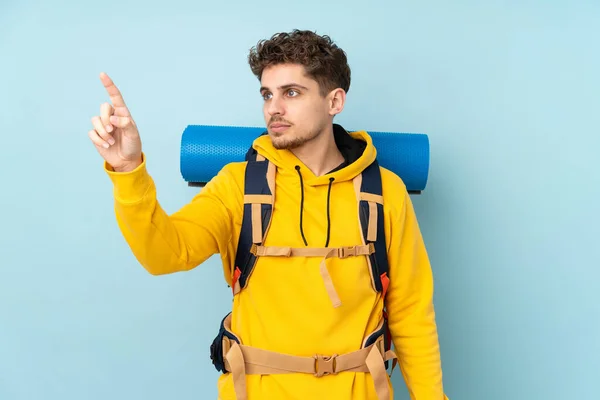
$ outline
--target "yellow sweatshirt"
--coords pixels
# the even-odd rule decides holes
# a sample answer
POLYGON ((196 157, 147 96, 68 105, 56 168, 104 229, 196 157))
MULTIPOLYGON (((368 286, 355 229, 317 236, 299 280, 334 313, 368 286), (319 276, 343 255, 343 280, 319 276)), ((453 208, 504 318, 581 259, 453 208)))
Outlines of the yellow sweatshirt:
MULTIPOLYGON (((294 355, 341 354, 360 349, 365 336, 374 331, 382 317, 383 299, 372 287, 366 256, 327 259, 327 268, 342 303, 341 307, 333 307, 319 272, 320 257, 259 257, 246 288, 234 296, 232 310, 232 330, 246 345, 294 355)), ((117 173, 105 162, 104 167, 114 186, 115 209, 118 225, 137 260, 154 276, 193 269, 215 253, 221 256, 225 281, 231 285, 234 269, 234 263, 243 212, 245 161, 227 164, 188 204, 169 216, 158 203, 155 184, 147 171, 145 155, 143 163, 131 172, 117 173)), ((390 283, 386 298, 389 325, 400 368, 412 400, 445 400, 434 308, 432 271, 412 204, 402 180, 389 170, 381 167, 390 283)), ((365 141, 366 147, 360 158, 351 164, 324 176, 316 176, 289 151, 274 149, 267 134, 256 138, 253 148, 277 166, 274 211, 265 246, 305 247, 302 232, 309 247, 324 247, 327 236, 327 209, 329 178, 334 177, 330 195, 330 247, 351 246, 361 243, 356 197, 352 179, 376 158, 376 150, 369 135, 364 131, 351 133, 352 137, 365 141), (302 226, 300 222, 301 189, 304 195, 302 226)), ((314 400, 358 400, 377 399, 371 375, 363 372, 344 372, 319 378, 309 374, 247 375, 248 400, 265 399, 314 400)), ((218 383, 219 400, 236 399, 231 374, 221 374, 218 383)))

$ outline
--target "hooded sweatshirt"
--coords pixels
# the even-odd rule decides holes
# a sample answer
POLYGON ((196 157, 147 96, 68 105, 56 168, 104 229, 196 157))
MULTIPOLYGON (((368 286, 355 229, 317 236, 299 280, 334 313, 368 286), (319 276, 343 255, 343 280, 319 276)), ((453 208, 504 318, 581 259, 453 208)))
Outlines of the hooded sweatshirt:
MULTIPOLYGON (((245 345, 282 353, 303 356, 342 354, 360 349, 365 337, 374 331, 382 318, 384 299, 373 288, 366 256, 327 259, 327 269, 342 304, 333 308, 319 271, 322 257, 259 257, 246 287, 233 297, 231 328, 245 345)), ((187 204, 169 216, 157 200, 156 187, 146 168, 146 157, 143 153, 142 164, 131 172, 117 173, 105 162, 104 167, 113 184, 117 224, 138 261, 150 274, 159 275, 191 270, 216 253, 221 257, 225 282, 231 286, 235 268, 234 264, 243 213, 245 162, 230 162, 187 204)), ((434 308, 432 271, 413 207, 401 177, 381 166, 381 173, 390 282, 385 300, 389 326, 400 369, 412 400, 445 400, 434 308)), ((298 247, 340 247, 362 244, 355 189, 352 180, 376 159, 376 150, 368 133, 363 131, 348 133, 338 125, 334 125, 334 136, 345 161, 331 172, 317 177, 290 151, 275 149, 268 135, 262 135, 253 142, 252 148, 276 165, 275 202, 271 223, 264 245, 298 247)), ((265 399, 298 399, 358 400, 377 399, 371 374, 363 372, 343 372, 322 377, 299 373, 246 376, 248 400, 265 399)), ((219 400, 236 400, 231 373, 223 373, 218 380, 219 400)))

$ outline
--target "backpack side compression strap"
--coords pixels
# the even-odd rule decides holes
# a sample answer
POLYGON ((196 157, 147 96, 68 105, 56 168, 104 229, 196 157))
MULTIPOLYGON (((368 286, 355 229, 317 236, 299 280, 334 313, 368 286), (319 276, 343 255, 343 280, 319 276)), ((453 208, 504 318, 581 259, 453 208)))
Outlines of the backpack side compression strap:
POLYGON ((258 155, 248 159, 245 171, 243 217, 235 261, 235 268, 232 285, 234 295, 244 288, 256 262, 256 256, 251 252, 252 246, 262 244, 270 223, 274 201, 275 166, 262 156, 258 155))

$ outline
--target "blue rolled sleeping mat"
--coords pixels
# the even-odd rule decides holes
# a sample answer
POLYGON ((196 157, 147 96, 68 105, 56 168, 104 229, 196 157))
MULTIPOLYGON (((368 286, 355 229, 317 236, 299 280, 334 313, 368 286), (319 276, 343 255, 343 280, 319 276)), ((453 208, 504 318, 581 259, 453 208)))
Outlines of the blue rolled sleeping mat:
MULTIPOLYGON (((191 186, 203 186, 209 181, 228 163, 244 161, 247 152, 255 139, 267 130, 263 127, 248 127, 205 125, 188 125, 182 135, 180 161, 180 169, 183 179, 191 186)), ((427 182, 429 169, 429 142, 427 134, 367 131, 372 138, 377 154, 377 159, 380 165, 399 175, 406 185, 409 193, 414 194, 420 194, 425 188, 427 182)))

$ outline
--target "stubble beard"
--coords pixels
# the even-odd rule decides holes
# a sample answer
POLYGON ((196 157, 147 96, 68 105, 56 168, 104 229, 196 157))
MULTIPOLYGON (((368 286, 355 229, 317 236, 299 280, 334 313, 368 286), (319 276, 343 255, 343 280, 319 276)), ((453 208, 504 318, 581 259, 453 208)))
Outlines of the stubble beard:
POLYGON ((316 132, 310 132, 304 135, 293 135, 291 138, 285 137, 289 135, 289 133, 285 133, 281 134, 277 133, 271 133, 272 143, 275 149, 282 150, 292 150, 297 148, 316 138, 318 135, 318 131, 316 132))

